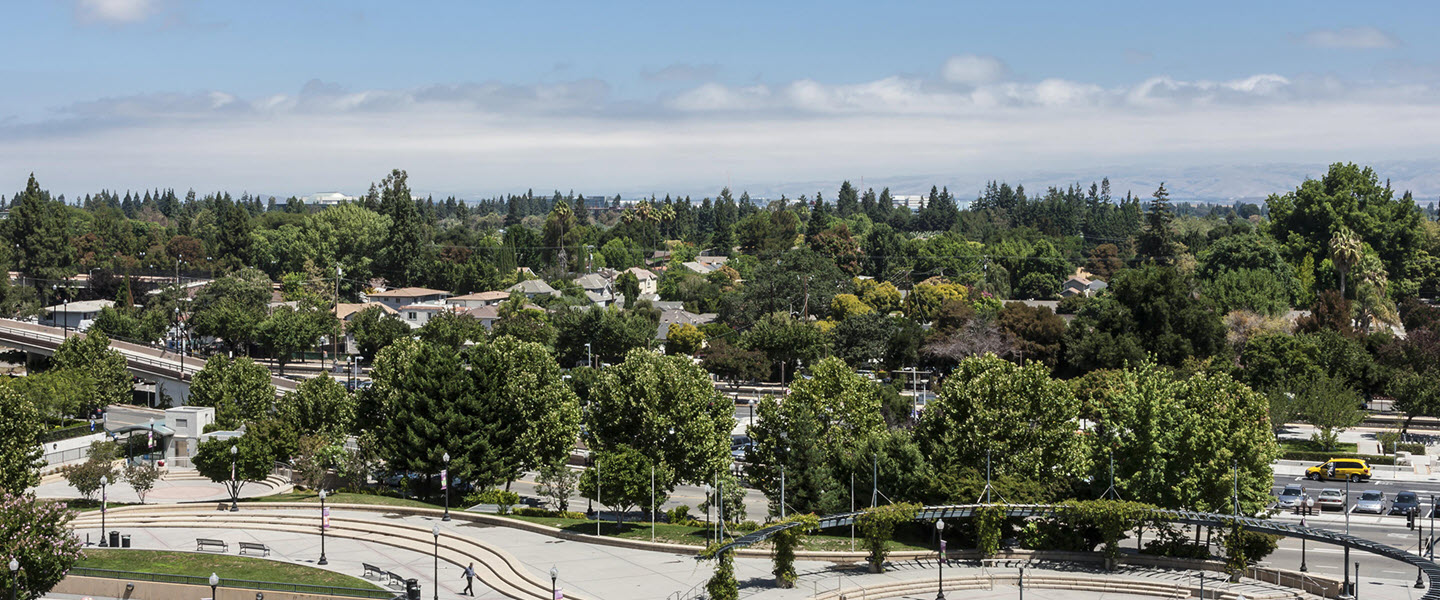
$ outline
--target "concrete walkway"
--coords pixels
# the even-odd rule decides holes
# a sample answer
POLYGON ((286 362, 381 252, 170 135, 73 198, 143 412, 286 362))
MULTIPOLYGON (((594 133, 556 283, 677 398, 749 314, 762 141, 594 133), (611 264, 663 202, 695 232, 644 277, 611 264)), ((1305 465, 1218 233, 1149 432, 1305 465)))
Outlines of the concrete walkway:
MULTIPOLYGON (((204 502, 230 500, 230 495, 226 487, 201 476, 193 469, 170 467, 161 479, 157 481, 144 500, 149 504, 171 504, 187 502, 204 502)), ((61 477, 47 477, 41 484, 32 490, 37 497, 45 499, 75 500, 81 498, 81 494, 61 477)), ((289 490, 290 486, 272 479, 265 482, 248 482, 240 488, 240 498, 250 498, 271 495, 289 490)), ((119 482, 112 482, 107 488, 109 501, 119 503, 140 504, 140 498, 129 485, 121 477, 119 482)), ((99 500, 100 494, 97 490, 95 497, 99 500)))

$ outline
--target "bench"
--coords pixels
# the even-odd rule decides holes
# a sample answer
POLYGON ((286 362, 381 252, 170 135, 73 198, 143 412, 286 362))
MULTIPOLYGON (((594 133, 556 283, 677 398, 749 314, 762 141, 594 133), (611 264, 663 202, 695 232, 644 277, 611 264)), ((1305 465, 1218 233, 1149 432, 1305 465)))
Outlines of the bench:
POLYGON ((362 562, 364 572, 363 577, 368 579, 372 573, 378 576, 386 574, 384 570, 372 564, 362 562))
POLYGON ((220 548, 222 552, 228 552, 228 543, 222 540, 203 538, 197 538, 197 551, 202 551, 206 546, 220 548))
POLYGON ((403 588, 406 586, 406 582, 405 578, 397 573, 386 571, 385 574, 388 578, 387 585, 403 588))
POLYGON ((242 541, 238 542, 239 548, 239 554, 244 555, 247 550, 262 552, 264 553, 263 555, 268 557, 270 550, 266 544, 242 541))

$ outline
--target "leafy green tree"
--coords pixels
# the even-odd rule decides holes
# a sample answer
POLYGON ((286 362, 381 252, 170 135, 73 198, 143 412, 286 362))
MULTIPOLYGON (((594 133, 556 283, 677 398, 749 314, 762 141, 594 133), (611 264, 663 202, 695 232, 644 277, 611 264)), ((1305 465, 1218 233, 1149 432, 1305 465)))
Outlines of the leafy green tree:
POLYGON ((1027 274, 1020 280, 1015 292, 1016 297, 1024 299, 1038 299, 1043 300, 1054 299, 1058 294, 1061 281, 1052 275, 1045 273, 1037 273, 1033 272, 1027 274))
POLYGON ((812 363, 828 353, 827 341, 823 332, 813 324, 799 320, 782 311, 761 317, 742 337, 741 342, 744 347, 764 353, 770 364, 779 364, 782 379, 786 381, 793 380, 800 362, 812 363))
POLYGON ((666 354, 682 354, 693 355, 704 347, 705 335, 693 325, 685 323, 671 323, 668 327, 665 344, 666 354))
POLYGON ((15 495, 22 494, 29 488, 38 485, 40 480, 40 468, 45 465, 42 446, 35 440, 44 429, 39 411, 35 404, 8 385, 0 385, 0 411, 6 418, 0 420, 0 490, 15 495))
POLYGON ((736 382, 761 379, 770 372, 764 353, 754 350, 750 350, 731 343, 724 338, 718 338, 710 341, 703 353, 702 362, 705 369, 718 377, 736 382))
POLYGON ((52 366, 57 369, 71 369, 85 372, 88 376, 85 381, 92 387, 84 393, 88 400, 78 408, 82 410, 113 404, 128 404, 133 396, 133 383, 127 368, 125 358, 117 351, 110 348, 110 340, 103 332, 95 331, 83 337, 71 337, 61 343, 52 359, 52 366))
POLYGON ((377 257, 376 272, 383 277, 393 286, 405 286, 424 279, 423 264, 424 251, 430 242, 430 234, 417 208, 408 186, 408 175, 404 170, 395 169, 381 181, 378 212, 389 219, 389 226, 385 231, 385 236, 377 257))
POLYGON ((592 305, 589 309, 559 311, 552 318, 556 333, 554 343, 560 364, 573 365, 588 360, 592 354, 597 364, 620 362, 631 349, 650 347, 655 338, 659 323, 659 315, 654 311, 638 309, 624 310, 613 307, 603 308, 592 305))
POLYGON ((744 285, 742 309, 731 314, 721 313, 722 320, 733 325, 746 325, 767 314, 782 311, 801 315, 822 316, 828 312, 834 295, 849 292, 853 284, 852 279, 837 267, 834 262, 808 249, 803 248, 784 253, 777 261, 761 261, 753 275, 744 285))
POLYGON ((1283 314, 1298 295, 1300 286, 1293 267, 1284 259, 1281 246, 1268 237, 1251 233, 1227 236, 1216 241, 1197 256, 1198 262, 1195 277, 1206 294, 1215 301, 1222 313, 1242 309, 1269 315, 1283 314))
POLYGON ((958 284, 949 283, 937 278, 931 278, 914 286, 904 300, 904 310, 907 317, 921 323, 927 323, 937 318, 946 302, 951 301, 965 301, 968 297, 968 289, 958 284))
POLYGON ((579 492, 589 498, 596 498, 598 477, 600 503, 614 511, 627 512, 637 507, 644 507, 649 512, 652 493, 652 466, 655 498, 657 506, 667 499, 669 487, 664 484, 675 480, 675 474, 663 461, 657 462, 648 454, 622 444, 610 449, 597 451, 593 456, 595 464, 583 472, 579 484, 579 492))
POLYGON ((1173 265, 1182 249, 1181 245, 1176 239, 1173 223, 1174 219, 1174 211, 1169 200, 1169 194, 1162 182, 1153 194, 1145 215, 1145 227, 1137 241, 1137 251, 1141 257, 1159 265, 1173 265))
POLYGON ((416 332, 419 338, 425 341, 439 345, 452 347, 457 350, 461 349, 470 343, 477 343, 486 341, 486 332, 484 326, 476 319, 467 315, 458 314, 452 311, 442 310, 433 316, 416 332))
POLYGON ((1108 282, 1112 277, 1124 267, 1124 262, 1120 259, 1118 247, 1111 242, 1098 245, 1091 250, 1086 266, 1087 271, 1100 280, 1108 282))
POLYGON ((865 368, 886 362, 887 356, 893 342, 902 332, 900 325, 904 321, 903 317, 872 312, 848 318, 837 324, 829 333, 835 354, 855 368, 865 368))
POLYGON ((601 245, 598 253, 604 258, 605 266, 614 269, 623 271, 633 267, 642 266, 644 262, 644 255, 640 248, 635 247, 628 237, 615 237, 601 245))
POLYGON ((82 463, 67 466, 62 469, 62 473, 67 482, 79 492, 87 500, 93 501, 95 493, 102 489, 102 479, 118 484, 118 479, 114 464, 118 454, 118 443, 97 440, 90 443, 88 459, 82 463))
POLYGON ((490 426, 489 446, 497 453, 495 479, 506 482, 506 489, 522 472, 565 459, 579 436, 580 412, 577 396, 566 383, 550 351, 540 344, 502 335, 489 344, 472 348, 465 356, 469 363, 469 370, 483 409, 481 416, 490 426))
POLYGON ((315 306, 301 306, 298 310, 284 305, 278 307, 262 322, 256 327, 256 337, 273 355, 283 376, 285 366, 294 354, 314 348, 322 337, 335 335, 338 331, 338 322, 333 313, 315 306))
POLYGON ((452 457, 449 467, 450 476, 487 487, 499 481, 498 449, 491 445, 491 428, 502 424, 485 421, 485 409, 471 379, 464 370, 460 356, 453 348, 407 339, 396 342, 379 353, 371 373, 373 388, 368 391, 368 400, 374 409, 363 412, 375 416, 381 455, 394 471, 432 475, 444 468, 443 454, 449 453, 452 457))
POLYGON ((1051 379, 1047 369, 1040 362, 1018 366, 991 355, 964 359, 941 387, 935 399, 927 405, 914 434, 923 452, 931 457, 938 471, 952 473, 984 464, 989 450, 995 473, 1015 475, 1036 480, 1066 479, 1080 473, 1085 467, 1085 459, 1074 422, 1079 413, 1079 404, 1071 388, 1062 381, 1051 379))
POLYGON ((49 192, 40 188, 32 173, 23 192, 12 204, 9 217, 6 221, 6 237, 16 249, 15 263, 21 273, 38 280, 59 280, 69 275, 74 252, 68 240, 69 218, 65 207, 60 201, 51 199, 49 192))
POLYGON ((1203 358, 1213 355, 1224 347, 1225 329, 1217 313, 1204 301, 1196 298, 1182 277, 1172 268, 1147 266, 1143 268, 1123 271, 1112 281, 1109 294, 1089 300, 1067 329, 1065 342, 1067 362, 1076 370, 1085 371, 1101 368, 1118 368, 1128 363, 1138 364, 1149 351, 1164 365, 1178 365, 1189 357, 1203 358))
POLYGON ((267 307, 271 297, 271 282, 263 272, 253 269, 244 269, 232 275, 218 278, 200 290, 195 296, 190 324, 195 333, 220 339, 232 350, 244 351, 247 344, 255 340, 261 323, 265 320, 267 307))
POLYGON ((1010 302, 999 312, 997 324, 1012 337, 1022 360, 1033 360, 1041 362, 1053 369, 1058 363, 1061 356, 1061 345, 1066 327, 1066 322, 1047 307, 1031 307, 1021 302, 1010 302))
POLYGON ((37 600, 49 593, 84 555, 81 542, 69 526, 76 513, 68 509, 64 503, 38 499, 33 496, 5 491, 0 493, 0 555, 19 562, 19 577, 5 577, 0 583, 0 589, 22 600, 37 600), (13 583, 18 583, 18 590, 8 590, 13 583))
POLYGON ((629 271, 625 271, 616 279, 616 289, 618 293, 624 297, 624 308, 628 309, 632 308, 639 298, 640 294, 640 287, 638 277, 635 273, 629 271))
POLYGON ((142 462, 128 464, 125 468, 123 474, 126 482, 136 494, 141 504, 145 504, 145 498, 153 488, 156 481, 158 481, 161 473, 154 463, 142 462))
POLYGON ((857 279, 855 282, 856 294, 860 300, 881 314, 889 314, 900 309, 902 297, 899 291, 894 284, 888 281, 878 282, 872 279, 857 279))
POLYGON ((787 210, 761 210, 742 219, 735 228, 735 239, 741 252, 754 256, 764 261, 772 260, 794 247, 799 231, 799 221, 794 212, 787 210))
POLYGON ((557 339, 557 332, 555 327, 551 325, 547 314, 542 310, 527 307, 525 297, 517 293, 501 304, 499 311, 500 317, 492 327, 491 333, 492 337, 509 336, 522 340, 541 344, 547 346, 555 346, 557 339))
POLYGON ((199 474, 214 482, 223 484, 232 497, 237 497, 245 484, 264 480, 273 469, 276 458, 263 440, 249 434, 232 439, 216 438, 199 443, 191 460, 199 474), (237 451, 232 455, 231 448, 237 451))
POLYGON ((1333 450, 1338 441, 1339 435, 1349 428, 1357 425, 1364 419, 1364 412, 1360 409, 1361 398, 1354 390, 1334 378, 1323 376, 1301 383, 1295 393, 1295 404, 1300 420, 1318 429, 1311 439, 1325 450, 1333 450))
POLYGON ((205 366, 195 374, 191 382, 189 405, 216 408, 216 425, 228 429, 234 429, 244 422, 260 419, 270 414, 275 402, 275 391, 268 369, 246 358, 229 359, 223 355, 216 354, 207 360, 205 366))
POLYGON ((539 470, 536 481, 537 485, 537 494, 549 498, 554 504, 557 510, 564 512, 569 510, 570 497, 578 491, 580 473, 570 469, 565 460, 543 465, 539 470))
POLYGON ((675 479, 664 482, 663 489, 671 489, 678 481, 707 482, 711 475, 728 467, 730 434, 734 421, 734 405, 716 391, 707 373, 685 357, 669 357, 637 349, 629 352, 623 362, 603 370, 593 388, 585 420, 589 434, 587 444, 598 451, 625 445, 649 456, 659 457, 662 463, 674 470, 675 479))
POLYGON ((357 422, 357 399, 340 384, 323 371, 320 376, 306 380, 298 385, 296 391, 283 399, 283 403, 291 406, 296 419, 295 424, 303 434, 318 434, 332 440, 339 439, 355 430, 357 422))
POLYGON ((384 348, 400 339, 409 337, 411 333, 410 327, 398 318, 387 314, 379 305, 366 308, 351 317, 348 327, 358 346, 362 356, 375 357, 384 348))

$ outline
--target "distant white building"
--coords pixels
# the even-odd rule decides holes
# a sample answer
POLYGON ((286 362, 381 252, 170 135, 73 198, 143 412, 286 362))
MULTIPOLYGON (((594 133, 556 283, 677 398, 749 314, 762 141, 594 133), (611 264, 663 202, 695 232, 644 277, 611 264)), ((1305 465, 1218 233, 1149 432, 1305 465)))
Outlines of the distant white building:
POLYGON ((110 300, 89 300, 64 303, 44 308, 44 316, 40 319, 40 324, 56 327, 63 327, 83 331, 87 329, 103 308, 113 307, 115 303, 110 300))
POLYGON ((450 293, 445 291, 416 287, 407 287, 368 294, 365 298, 365 302, 377 302, 399 311, 404 307, 418 304, 441 305, 450 297, 450 293))
POLYGON ((302 198, 307 205, 335 206, 344 202, 353 202, 358 200, 358 197, 350 196, 345 195, 339 192, 322 192, 302 198))

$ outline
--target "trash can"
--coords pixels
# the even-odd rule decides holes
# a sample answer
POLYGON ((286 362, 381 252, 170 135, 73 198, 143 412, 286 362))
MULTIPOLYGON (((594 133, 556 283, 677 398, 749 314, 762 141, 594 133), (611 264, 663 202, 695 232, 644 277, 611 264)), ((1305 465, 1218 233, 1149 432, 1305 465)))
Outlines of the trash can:
POLYGON ((116 548, 120 547, 120 532, 111 530, 113 531, 108 532, 108 545, 112 548, 116 548))
POLYGON ((407 600, 420 600, 421 589, 417 579, 406 579, 406 596, 407 600))
POLYGON ((121 536, 121 542, 120 547, 125 548, 131 548, 131 536, 127 534, 121 536))

